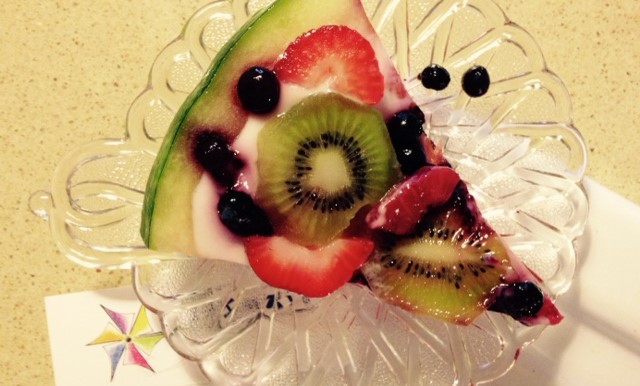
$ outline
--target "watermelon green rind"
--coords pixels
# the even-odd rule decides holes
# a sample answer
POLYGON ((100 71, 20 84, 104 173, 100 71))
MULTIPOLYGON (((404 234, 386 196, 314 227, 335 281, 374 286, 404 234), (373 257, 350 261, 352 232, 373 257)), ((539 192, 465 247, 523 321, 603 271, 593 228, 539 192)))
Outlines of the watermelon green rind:
POLYGON ((176 144, 180 131, 195 103, 206 89, 222 63, 224 59, 244 34, 269 8, 265 9, 255 14, 220 50, 213 61, 211 67, 195 89, 187 98, 183 103, 172 121, 157 155, 156 160, 150 173, 145 192, 141 225, 141 235, 146 245, 151 246, 151 222, 155 207, 155 200, 160 178, 168 165, 171 153, 176 144))
POLYGON ((180 109, 172 123, 160 149, 148 181, 143 206, 141 226, 141 235, 147 247, 161 251, 179 251, 187 255, 197 255, 194 237, 192 206, 193 193, 202 175, 202 171, 192 158, 190 148, 190 139, 197 130, 209 129, 218 131, 232 142, 242 129, 248 117, 247 112, 242 110, 235 91, 235 83, 245 69, 254 65, 272 66, 279 56, 293 40, 308 30, 329 24, 346 25, 358 30, 366 36, 374 36, 374 32, 359 1, 353 0, 326 2, 322 0, 279 0, 255 16, 241 28, 217 55, 204 78, 180 109))

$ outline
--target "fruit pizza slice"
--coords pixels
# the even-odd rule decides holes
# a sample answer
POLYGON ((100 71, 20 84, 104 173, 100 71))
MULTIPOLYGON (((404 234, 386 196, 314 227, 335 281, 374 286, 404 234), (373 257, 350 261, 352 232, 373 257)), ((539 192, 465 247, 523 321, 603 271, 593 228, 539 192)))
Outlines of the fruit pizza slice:
POLYGON ((201 83, 185 102, 170 127, 151 172, 145 196, 141 232, 148 248, 249 264, 261 279, 273 286, 315 297, 329 295, 361 271, 372 291, 386 301, 412 311, 466 325, 487 308, 509 314, 524 323, 555 323, 561 318, 549 298, 540 291, 539 280, 512 255, 482 217, 462 181, 423 131, 424 115, 413 103, 358 0, 279 0, 252 18, 220 51, 201 83))

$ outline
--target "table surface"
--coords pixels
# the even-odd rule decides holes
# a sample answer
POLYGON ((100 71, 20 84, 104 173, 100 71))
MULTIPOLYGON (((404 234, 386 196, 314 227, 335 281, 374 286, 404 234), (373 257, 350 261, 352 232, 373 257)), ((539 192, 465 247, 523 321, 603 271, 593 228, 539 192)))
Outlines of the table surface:
MULTIPOLYGON (((138 1, 108 0, 97 2, 64 0, 53 2, 26 0, 18 2, 3 2, 0 6, 0 164, 1 219, 0 320, 0 375, 6 385, 53 385, 53 378, 43 298, 48 295, 127 285, 131 279, 126 271, 94 271, 74 264, 59 253, 50 235, 48 224, 32 215, 28 209, 29 194, 41 189, 48 189, 54 169, 65 154, 78 145, 100 138, 119 138, 123 135, 125 115, 130 104, 144 87, 151 63, 163 47, 178 35, 187 18, 206 1, 199 0, 138 1)), ((575 124, 583 133, 591 152, 587 175, 636 203, 640 203, 640 137, 640 105, 637 100, 640 83, 640 38, 640 1, 497 0, 510 18, 530 32, 540 45, 550 68, 563 79, 573 98, 575 124)))

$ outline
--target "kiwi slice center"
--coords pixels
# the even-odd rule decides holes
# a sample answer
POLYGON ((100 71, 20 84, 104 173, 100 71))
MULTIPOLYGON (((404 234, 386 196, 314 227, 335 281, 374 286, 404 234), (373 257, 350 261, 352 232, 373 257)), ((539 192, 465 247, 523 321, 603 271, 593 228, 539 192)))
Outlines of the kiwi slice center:
POLYGON ((276 233, 304 246, 322 246, 338 237, 349 225, 360 209, 380 198, 391 187, 398 177, 396 160, 383 117, 377 110, 334 93, 322 93, 309 96, 292 107, 286 112, 270 119, 258 135, 258 171, 259 179, 255 201, 268 213, 276 233))
POLYGON ((365 200, 367 172, 367 162, 363 156, 361 147, 356 139, 336 131, 327 131, 314 138, 308 138, 298 143, 298 147, 294 160, 296 173, 294 177, 285 182, 289 187, 288 192, 292 201, 297 206, 303 206, 307 205, 314 211, 318 210, 322 212, 345 211, 351 210, 356 202, 365 200))
POLYGON ((316 152, 311 156, 310 163, 312 169, 309 176, 309 185, 322 190, 328 194, 335 194, 343 191, 351 186, 352 176, 345 162, 343 152, 338 149, 334 148, 320 152, 316 152))

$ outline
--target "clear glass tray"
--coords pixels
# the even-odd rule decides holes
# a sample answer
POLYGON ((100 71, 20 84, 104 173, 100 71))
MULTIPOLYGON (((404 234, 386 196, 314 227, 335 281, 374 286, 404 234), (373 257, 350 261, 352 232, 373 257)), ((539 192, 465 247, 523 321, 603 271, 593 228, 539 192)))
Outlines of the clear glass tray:
MULTIPOLYGON (((152 66, 149 85, 130 107, 125 137, 118 140, 100 140, 74 150, 61 162, 54 175, 51 192, 36 192, 29 201, 33 212, 50 220, 52 234, 62 252, 82 265, 103 268, 133 268, 133 284, 141 301, 160 316, 168 340, 177 352, 197 363, 214 384, 323 385, 455 385, 476 384, 499 377, 512 366, 521 348, 540 335, 544 327, 525 327, 502 315, 488 312, 467 328, 416 316, 382 303, 359 286, 348 285, 325 299, 309 299, 270 287, 261 282, 248 267, 225 262, 156 253, 145 248, 138 233, 146 179, 163 136, 175 112, 202 75, 219 48, 252 14, 271 0, 222 0, 211 3, 194 14, 179 37, 161 52, 152 66)), ((445 149, 445 155, 468 184, 484 214, 520 258, 544 278, 549 291, 556 296, 568 289, 575 269, 574 241, 582 234, 589 206, 580 185, 588 161, 584 141, 572 124, 570 97, 561 80, 548 70, 537 44, 527 32, 511 22, 492 1, 366 0, 364 6, 415 99, 429 116, 428 134, 445 149), (475 63, 487 68, 493 81, 488 94, 471 100, 460 88, 461 75, 475 63), (448 88, 438 93, 420 87, 416 75, 431 62, 447 67, 452 80, 448 88)))

